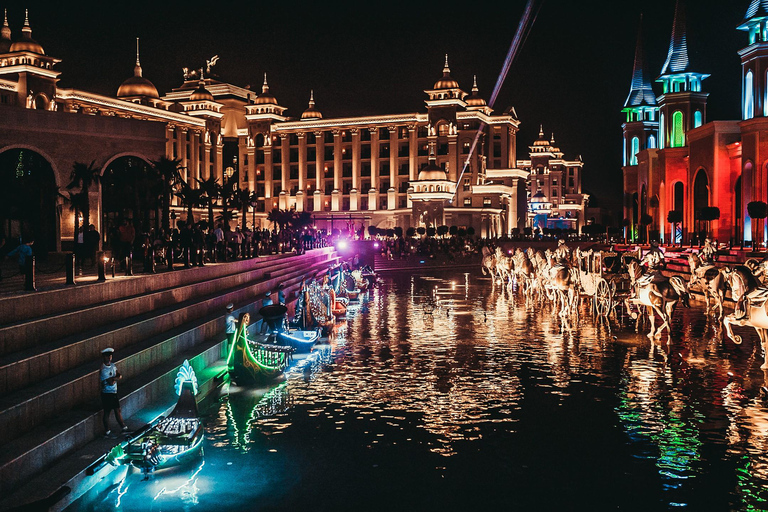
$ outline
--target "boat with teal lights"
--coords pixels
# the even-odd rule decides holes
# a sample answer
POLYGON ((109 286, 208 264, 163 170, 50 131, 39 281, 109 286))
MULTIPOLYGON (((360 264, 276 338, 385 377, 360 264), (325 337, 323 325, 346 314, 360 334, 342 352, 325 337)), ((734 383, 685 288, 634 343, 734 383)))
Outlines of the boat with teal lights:
POLYGON ((201 456, 203 447, 204 429, 198 413, 195 397, 197 393, 197 379, 194 371, 186 359, 178 371, 175 383, 175 390, 179 397, 175 406, 171 413, 164 417, 160 417, 134 434, 130 440, 114 447, 106 457, 106 462, 115 465, 128 464, 138 468, 147 473, 187 463, 201 456))
MULTIPOLYGON (((237 384, 255 384, 268 382, 281 376, 292 360, 292 355, 294 348, 289 345, 278 344, 278 339, 274 331, 259 337, 259 341, 248 339, 248 326, 251 322, 249 313, 242 313, 239 320, 234 343, 231 348, 227 360, 228 372, 232 381, 237 384)), ((271 318, 273 322, 277 321, 274 308, 284 310, 282 316, 284 317, 286 309, 284 305, 272 305, 261 308, 260 314, 267 313, 263 318, 271 318)))

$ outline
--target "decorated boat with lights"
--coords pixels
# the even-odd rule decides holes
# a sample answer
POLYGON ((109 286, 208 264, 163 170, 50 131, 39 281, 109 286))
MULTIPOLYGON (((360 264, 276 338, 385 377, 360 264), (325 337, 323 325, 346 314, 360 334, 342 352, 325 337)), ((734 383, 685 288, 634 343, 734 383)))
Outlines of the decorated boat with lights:
MULTIPOLYGON (((230 377, 235 383, 240 384, 260 383, 267 382, 281 376, 291 361, 294 348, 289 345, 280 345, 274 332, 270 332, 265 336, 260 336, 259 341, 249 340, 247 327, 250 322, 250 314, 244 313, 240 319, 236 334, 235 341, 228 355, 227 362, 230 377)), ((284 305, 272 305, 261 308, 260 312, 265 320, 270 319, 267 323, 274 322, 283 322, 286 309, 284 305), (276 314, 278 309, 283 311, 281 315, 276 314)))
POLYGON ((106 458, 106 462, 114 465, 129 464, 138 468, 145 472, 149 472, 183 464, 195 459, 201 455, 204 436, 204 429, 199 417, 195 397, 198 390, 197 378, 194 371, 186 359, 178 371, 175 383, 175 389, 179 398, 173 410, 168 416, 159 418, 142 429, 126 443, 122 443, 113 448, 106 458))
POLYGON ((268 341, 275 341, 280 345, 284 345, 292 347, 296 353, 304 353, 309 352, 320 337, 319 329, 313 330, 308 330, 286 327, 286 320, 287 308, 283 305, 269 305, 260 309, 259 313, 268 327, 268 341))

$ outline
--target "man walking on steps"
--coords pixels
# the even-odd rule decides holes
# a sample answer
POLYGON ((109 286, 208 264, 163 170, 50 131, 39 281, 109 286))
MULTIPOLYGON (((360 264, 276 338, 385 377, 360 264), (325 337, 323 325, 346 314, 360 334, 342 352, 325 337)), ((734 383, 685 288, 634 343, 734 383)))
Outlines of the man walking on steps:
POLYGON ((102 405, 104 410, 103 415, 103 422, 105 430, 105 436, 111 436, 112 432, 109 427, 109 418, 111 410, 115 410, 115 417, 123 432, 127 431, 128 429, 123 420, 117 393, 117 382, 122 376, 117 370, 116 366, 112 362, 114 348, 105 348, 102 352, 103 361, 101 366, 100 375, 101 395, 102 405))

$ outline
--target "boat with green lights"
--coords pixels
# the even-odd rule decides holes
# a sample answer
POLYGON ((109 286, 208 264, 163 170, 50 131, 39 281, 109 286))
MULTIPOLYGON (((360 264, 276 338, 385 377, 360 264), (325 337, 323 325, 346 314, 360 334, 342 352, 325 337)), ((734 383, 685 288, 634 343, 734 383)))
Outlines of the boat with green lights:
POLYGON ((130 440, 114 447, 106 457, 106 462, 114 465, 129 464, 147 473, 160 469, 181 465, 198 458, 202 453, 204 429, 198 413, 195 397, 198 391, 197 379, 194 371, 186 359, 178 371, 175 383, 175 390, 179 397, 173 411, 167 416, 162 416, 138 431, 130 440))
MULTIPOLYGON (((292 360, 293 346, 277 344, 277 336, 272 332, 260 337, 260 342, 248 339, 248 326, 250 322, 250 316, 247 312, 240 315, 234 343, 231 348, 227 360, 228 372, 232 381, 237 384, 248 384, 268 382, 281 376, 292 360)), ((285 309, 281 304, 262 308, 262 310, 275 307, 285 309)))

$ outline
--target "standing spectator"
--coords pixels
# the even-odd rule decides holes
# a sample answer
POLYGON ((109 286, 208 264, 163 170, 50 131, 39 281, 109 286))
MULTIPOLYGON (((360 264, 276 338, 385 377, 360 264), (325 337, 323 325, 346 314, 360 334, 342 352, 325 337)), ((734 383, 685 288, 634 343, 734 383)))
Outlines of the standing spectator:
POLYGON ((203 229, 203 222, 201 221, 196 223, 192 232, 192 266, 196 265, 201 267, 204 266, 205 236, 203 229))
POLYGON ((190 222, 180 221, 178 222, 179 230, 179 237, 180 247, 182 251, 182 255, 184 267, 189 269, 192 256, 193 236, 190 222))
POLYGON ((278 294, 278 304, 282 305, 286 305, 286 300, 284 290, 284 284, 280 282, 277 286, 278 294))
POLYGON ((25 241, 18 246, 6 255, 6 259, 17 255, 17 259, 19 268, 19 272, 21 275, 25 275, 25 267, 27 258, 32 257, 33 253, 32 247, 31 247, 34 243, 34 239, 23 240, 25 241))
POLYGON ((244 258, 251 258, 251 247, 252 233, 246 224, 241 232, 243 237, 243 241, 241 247, 241 253, 244 258))
POLYGON ((225 237, 224 232, 222 228, 222 224, 221 223, 216 226, 213 232, 215 239, 216 250, 218 254, 218 258, 223 258, 224 254, 225 246, 224 247, 225 237))
POLYGON ((121 268, 124 268, 125 264, 125 260, 131 253, 135 237, 135 230, 130 219, 125 219, 119 230, 120 253, 121 263, 121 268))
POLYGON ((100 238, 99 232, 98 232, 93 224, 90 224, 88 230, 84 236, 84 244, 85 252, 84 261, 87 256, 91 261, 91 266, 94 266, 96 262, 96 253, 98 249, 100 238))
POLYGON ((128 429, 123 420, 117 392, 117 381, 123 377, 112 362, 114 349, 110 348, 106 348, 101 352, 103 359, 100 372, 100 378, 101 398, 103 410, 103 423, 105 430, 105 436, 110 436, 112 432, 109 427, 109 420, 110 412, 114 410, 116 419, 122 431, 127 431, 128 429))
POLYGON ((259 246, 261 242, 261 232, 259 228, 254 227, 252 235, 253 256, 257 257, 260 253, 260 248, 259 246))

